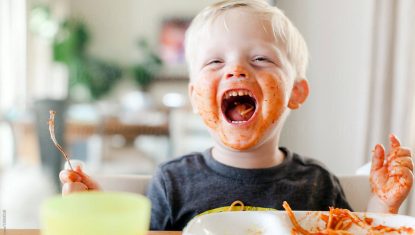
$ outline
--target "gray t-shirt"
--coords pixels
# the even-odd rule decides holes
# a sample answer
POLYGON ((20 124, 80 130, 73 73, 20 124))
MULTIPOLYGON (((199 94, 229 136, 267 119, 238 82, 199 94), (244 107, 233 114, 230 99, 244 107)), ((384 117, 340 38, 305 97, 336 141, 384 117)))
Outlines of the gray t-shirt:
POLYGON ((282 205, 283 201, 287 201, 293 210, 328 210, 330 206, 351 209, 347 202, 343 191, 337 178, 315 160, 302 157, 283 148, 279 148, 285 153, 285 158, 282 163, 274 167, 263 169, 242 169, 225 165, 213 159, 210 148, 202 153, 193 153, 167 162, 158 167, 149 187, 148 196, 152 203, 151 230, 182 230, 187 223, 198 214, 217 208, 229 206, 233 202, 237 200, 241 201, 247 206, 283 210, 282 205))

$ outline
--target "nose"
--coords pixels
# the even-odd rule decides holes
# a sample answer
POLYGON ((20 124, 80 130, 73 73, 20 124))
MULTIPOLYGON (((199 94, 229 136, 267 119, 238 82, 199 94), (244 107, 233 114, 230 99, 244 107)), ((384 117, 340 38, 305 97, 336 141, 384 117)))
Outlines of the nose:
POLYGON ((248 74, 245 68, 239 65, 234 67, 229 69, 230 70, 226 73, 226 77, 227 79, 232 78, 241 78, 239 77, 247 78, 248 74))

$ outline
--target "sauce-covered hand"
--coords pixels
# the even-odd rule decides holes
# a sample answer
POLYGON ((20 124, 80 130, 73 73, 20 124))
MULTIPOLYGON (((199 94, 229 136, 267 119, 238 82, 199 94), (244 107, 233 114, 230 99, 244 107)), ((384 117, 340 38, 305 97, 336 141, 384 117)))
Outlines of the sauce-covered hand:
POLYGON ((62 170, 59 175, 59 177, 63 185, 62 188, 62 195, 66 195, 74 192, 78 192, 94 190, 99 190, 99 185, 89 176, 85 174, 82 170, 80 166, 76 166, 74 170, 62 170))
POLYGON ((376 145, 373 152, 370 176, 370 181, 373 195, 369 204, 368 210, 375 210, 378 212, 382 212, 397 213, 401 204, 409 194, 414 180, 412 154, 410 149, 401 146, 399 141, 395 135, 391 134, 390 137, 390 148, 385 158, 385 150, 383 146, 379 144, 376 145))

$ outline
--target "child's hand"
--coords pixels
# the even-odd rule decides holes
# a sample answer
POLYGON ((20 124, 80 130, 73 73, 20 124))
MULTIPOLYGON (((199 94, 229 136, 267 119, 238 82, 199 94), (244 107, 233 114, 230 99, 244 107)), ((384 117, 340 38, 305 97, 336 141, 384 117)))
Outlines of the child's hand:
POLYGON ((383 146, 379 144, 376 145, 373 152, 370 176, 370 180, 372 191, 375 196, 375 200, 380 200, 380 202, 389 213, 397 213, 401 204, 409 194, 414 180, 412 155, 411 150, 400 146, 400 142, 395 135, 391 134, 389 138, 391 146, 385 160, 385 150, 383 146))
POLYGON ((99 187, 97 183, 91 178, 83 172, 80 166, 77 166, 73 171, 71 170, 62 170, 59 175, 61 181, 63 185, 62 188, 62 195, 66 195, 75 192, 87 191, 92 190, 99 190, 99 187))

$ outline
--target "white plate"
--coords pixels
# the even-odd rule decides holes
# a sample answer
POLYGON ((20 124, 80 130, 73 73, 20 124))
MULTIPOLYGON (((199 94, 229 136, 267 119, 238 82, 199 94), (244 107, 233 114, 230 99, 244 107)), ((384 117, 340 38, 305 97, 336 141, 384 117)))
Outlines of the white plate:
MULTIPOLYGON (((223 212, 203 215, 196 217, 189 222, 183 231, 183 235, 260 235, 291 234, 292 225, 286 212, 284 211, 238 211, 234 212, 223 212)), ((393 227, 399 227, 403 226, 413 228, 415 228, 415 217, 398 215, 371 213, 354 213, 361 218, 368 217, 373 218, 373 225, 378 225, 380 224, 393 227)), ((305 229, 322 228, 325 224, 320 218, 320 213, 329 214, 326 212, 294 211, 296 217, 299 222, 305 229)), ((354 234, 366 234, 360 230, 357 226, 348 230, 354 234)), ((397 233, 387 233, 390 234, 399 234, 397 233)))

